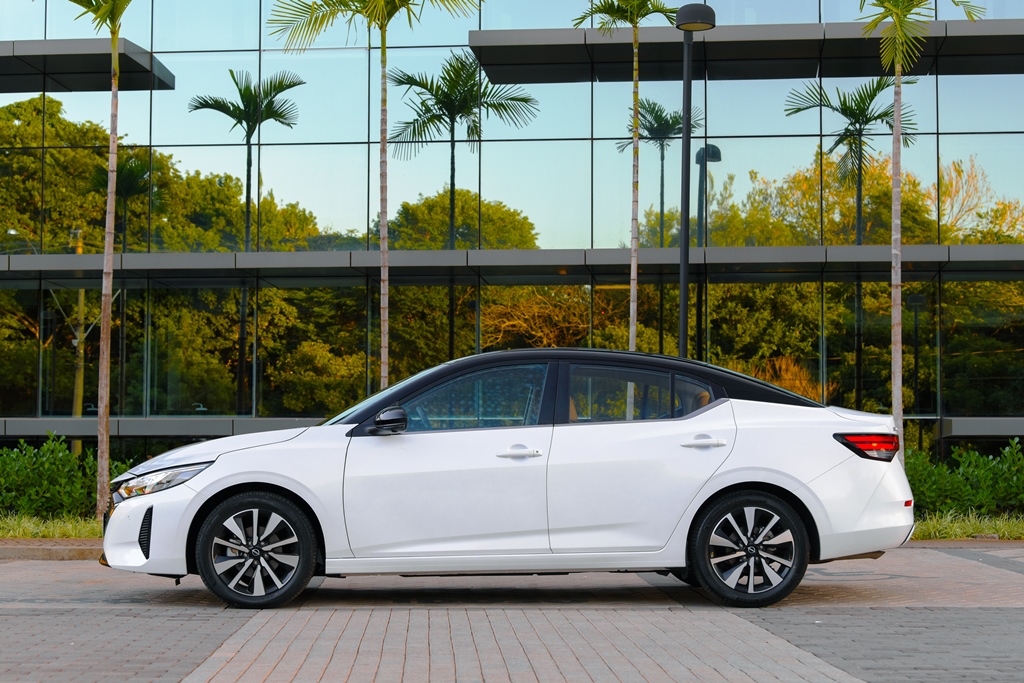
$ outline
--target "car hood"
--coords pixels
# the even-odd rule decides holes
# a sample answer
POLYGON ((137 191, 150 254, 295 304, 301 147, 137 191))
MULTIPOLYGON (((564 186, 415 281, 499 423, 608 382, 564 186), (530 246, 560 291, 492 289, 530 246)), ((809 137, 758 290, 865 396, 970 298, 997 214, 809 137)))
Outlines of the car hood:
POLYGON ((225 453, 288 441, 305 432, 308 427, 231 436, 187 445, 164 453, 135 466, 115 481, 173 467, 212 462, 225 453))
POLYGON ((895 424, 892 416, 884 414, 870 413, 839 407, 828 406, 827 410, 845 419, 863 423, 869 423, 875 425, 883 425, 891 429, 895 429, 895 424))

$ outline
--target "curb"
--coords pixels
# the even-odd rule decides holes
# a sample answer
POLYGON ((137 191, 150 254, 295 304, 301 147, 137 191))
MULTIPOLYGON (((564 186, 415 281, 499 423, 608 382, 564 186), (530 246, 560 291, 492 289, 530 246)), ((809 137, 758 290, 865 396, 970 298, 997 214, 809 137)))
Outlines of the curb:
POLYGON ((23 560, 68 561, 98 561, 102 551, 102 539, 0 539, 0 561, 23 560))

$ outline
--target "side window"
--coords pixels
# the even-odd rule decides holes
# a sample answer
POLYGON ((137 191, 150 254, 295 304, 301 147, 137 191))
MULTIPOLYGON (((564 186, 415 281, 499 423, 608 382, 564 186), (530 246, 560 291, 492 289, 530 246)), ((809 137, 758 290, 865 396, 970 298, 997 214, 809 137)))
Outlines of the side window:
POLYGON ((487 428, 535 425, 539 423, 542 398, 548 368, 547 364, 529 364, 493 368, 464 375, 437 386, 403 403, 409 417, 407 432, 487 428))
POLYGON ((672 409, 669 373, 610 366, 586 365, 570 365, 569 376, 569 422, 605 422, 672 418, 672 409))
POLYGON ((707 405, 715 399, 711 387, 690 377, 677 374, 674 379, 674 389, 675 399, 674 404, 676 416, 683 416, 693 412, 707 405))

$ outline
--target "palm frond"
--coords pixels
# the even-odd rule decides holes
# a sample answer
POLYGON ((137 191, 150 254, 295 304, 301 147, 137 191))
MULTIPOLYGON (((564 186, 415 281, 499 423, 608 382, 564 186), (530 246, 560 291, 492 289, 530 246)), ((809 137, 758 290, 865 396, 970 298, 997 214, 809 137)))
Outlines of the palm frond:
POLYGON ((587 10, 573 21, 574 28, 578 28, 593 18, 597 20, 597 28, 604 33, 608 33, 618 27, 637 26, 645 19, 652 16, 661 16, 670 22, 674 22, 675 11, 667 6, 660 0, 598 0, 587 10))
POLYGON ((357 15, 360 3, 356 0, 278 0, 267 21, 268 27, 272 28, 270 35, 276 36, 285 35, 285 50, 290 51, 302 51, 309 47, 321 33, 332 26, 339 17, 357 15))
POLYGON ((793 89, 787 96, 785 103, 785 112, 788 117, 809 110, 822 107, 827 109, 834 110, 834 106, 826 92, 819 82, 812 81, 806 83, 803 90, 793 89))

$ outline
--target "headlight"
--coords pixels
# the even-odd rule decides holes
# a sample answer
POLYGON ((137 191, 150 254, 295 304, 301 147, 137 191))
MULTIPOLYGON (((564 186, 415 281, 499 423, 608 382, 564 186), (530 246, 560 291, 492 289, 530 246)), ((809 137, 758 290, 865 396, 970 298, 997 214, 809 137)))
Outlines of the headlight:
POLYGON ((159 491, 176 486, 187 481, 208 467, 211 463, 202 464, 153 472, 130 479, 121 484, 117 490, 117 494, 122 500, 159 491))

